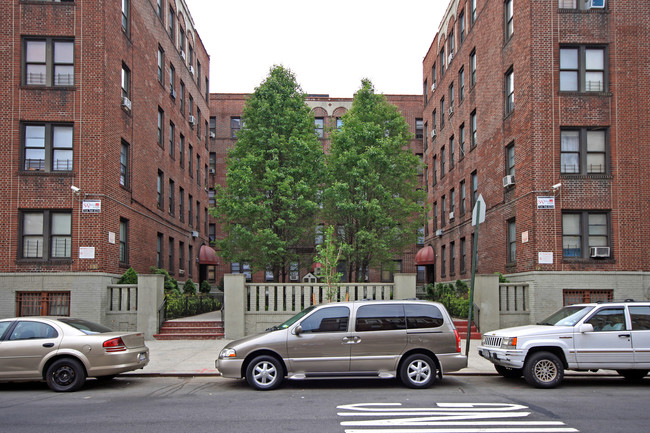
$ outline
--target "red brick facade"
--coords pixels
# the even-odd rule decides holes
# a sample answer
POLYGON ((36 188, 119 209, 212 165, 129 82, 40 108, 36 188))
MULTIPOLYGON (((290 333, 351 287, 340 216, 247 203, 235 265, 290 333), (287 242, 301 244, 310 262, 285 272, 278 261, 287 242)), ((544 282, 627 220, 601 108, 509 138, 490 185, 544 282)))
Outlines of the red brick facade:
POLYGON ((650 269, 650 254, 646 246, 650 231, 644 221, 650 203, 648 159, 648 122, 642 119, 648 107, 648 77, 640 63, 650 52, 640 35, 649 31, 650 5, 629 1, 608 2, 605 9, 586 9, 581 3, 573 10, 570 2, 513 1, 512 34, 508 34, 508 3, 477 0, 474 20, 471 0, 452 1, 422 65, 425 96, 424 119, 427 131, 425 158, 428 165, 427 190, 431 206, 426 242, 436 250, 435 280, 468 279, 471 269, 471 213, 472 173, 476 173, 477 193, 483 196, 488 209, 485 223, 480 226, 478 273, 502 272, 510 274, 534 271, 637 271, 650 269), (594 154, 580 148, 580 167, 566 164, 570 157, 561 140, 568 131, 590 132, 605 137, 604 168, 584 162, 594 154), (560 50, 567 54, 577 53, 578 67, 562 66, 567 75, 560 77, 560 50), (507 146, 514 146, 514 185, 503 187, 504 177, 509 174, 507 146), (592 49, 591 54, 604 53, 604 66, 586 66, 583 51, 592 49), (610 257, 593 258, 589 246, 609 246, 610 257), (554 197, 555 209, 538 209, 537 198, 554 197), (514 257, 510 260, 508 222, 514 222, 514 257), (460 212, 460 188, 465 181, 466 213, 460 212), (476 114, 476 145, 471 146, 472 113, 476 114), (570 220, 582 222, 578 236, 571 236, 570 220), (466 267, 460 270, 461 240, 465 240, 466 267), (455 194, 455 219, 449 219, 451 189, 455 194), (459 146, 462 125, 465 129, 465 155, 461 155, 459 146), (552 263, 540 263, 539 253, 552 253, 552 263), (454 87, 453 115, 449 113, 450 85, 454 87), (472 84, 472 56, 476 58, 476 82, 472 84), (569 77, 577 77, 578 89, 570 89, 569 77), (464 94, 460 96, 461 69, 464 73, 464 94), (455 157, 450 161, 449 148, 454 139, 455 157), (453 59, 449 60, 451 34, 453 33, 453 59), (514 95, 514 105, 507 103, 511 87, 514 95), (456 260, 452 265, 449 251, 454 248, 456 260), (509 86, 509 73, 514 75, 514 87, 509 86), (436 135, 433 139, 430 131, 435 121, 436 135), (441 101, 444 97, 445 112, 441 114, 441 101), (445 72, 441 74, 443 48, 445 72), (444 174, 440 163, 444 153, 444 174))

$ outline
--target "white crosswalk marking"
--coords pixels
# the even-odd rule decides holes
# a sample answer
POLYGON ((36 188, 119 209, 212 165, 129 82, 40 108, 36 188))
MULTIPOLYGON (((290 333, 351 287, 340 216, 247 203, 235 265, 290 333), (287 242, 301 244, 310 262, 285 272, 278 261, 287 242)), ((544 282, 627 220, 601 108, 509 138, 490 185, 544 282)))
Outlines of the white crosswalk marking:
POLYGON ((578 432, 578 430, 566 426, 562 421, 514 420, 528 417, 531 413, 526 406, 516 404, 498 403, 437 403, 436 407, 422 408, 405 408, 399 403, 360 403, 338 406, 340 417, 364 417, 370 419, 342 421, 340 426, 353 428, 344 430, 348 433, 500 433, 553 433, 578 432), (410 427, 405 429, 395 427, 410 427))

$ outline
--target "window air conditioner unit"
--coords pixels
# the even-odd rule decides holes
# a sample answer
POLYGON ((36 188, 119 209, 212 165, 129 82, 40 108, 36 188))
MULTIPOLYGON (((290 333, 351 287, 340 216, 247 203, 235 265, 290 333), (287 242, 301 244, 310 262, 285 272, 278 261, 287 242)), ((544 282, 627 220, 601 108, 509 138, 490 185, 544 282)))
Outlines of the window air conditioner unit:
POLYGON ((590 0, 590 8, 605 8, 605 0, 590 0))
POLYGON ((503 188, 511 186, 515 184, 515 179, 514 175, 508 175, 503 178, 503 188))
POLYGON ((215 132, 210 132, 210 134, 209 134, 212 139, 216 138, 216 136, 215 132))
POLYGON ((213 168, 209 168, 209 173, 211 174, 215 174, 216 172, 217 171, 213 168))
POLYGON ((191 125, 195 125, 196 123, 196 121, 195 116, 191 115, 189 115, 189 122, 191 125))
POLYGON ((185 274, 185 270, 181 269, 179 269, 179 275, 182 276, 185 274))
POLYGON ((131 111, 131 108, 132 104, 129 98, 127 97, 122 97, 122 101, 121 105, 128 110, 131 111))
POLYGON ((181 51, 181 58, 184 60, 186 60, 186 55, 184 51, 181 51))
POLYGON ((197 231, 192 231, 192 237, 194 238, 198 238, 199 234, 199 232, 197 231))
POLYGON ((435 91, 436 87, 436 83, 434 82, 431 86, 431 91, 435 91))
POLYGON ((453 57, 453 52, 451 52, 448 57, 448 63, 452 63, 450 62, 452 61, 454 56, 453 57))
POLYGON ((171 88, 170 91, 170 96, 175 99, 176 99, 176 93, 174 88, 171 88))
POLYGON ((290 281, 299 281, 299 276, 296 274, 290 274, 290 281))
POLYGON ((431 137, 434 138, 436 137, 436 131, 435 129, 436 128, 432 129, 431 133, 431 137))
POLYGON ((435 236, 441 237, 443 233, 443 230, 442 229, 438 229, 439 230, 436 230, 435 234, 437 235, 435 236))
POLYGON ((452 115, 454 111, 453 106, 450 106, 448 112, 449 110, 449 115, 452 115))
POLYGON ((194 72, 194 69, 192 65, 190 65, 189 68, 190 75, 191 73, 193 76, 194 72))
POLYGON ((449 212, 449 219, 452 220, 454 219, 454 215, 455 216, 453 211, 449 212))
POLYGON ((606 258, 610 257, 610 247, 591 247, 590 250, 590 257, 595 258, 606 258))

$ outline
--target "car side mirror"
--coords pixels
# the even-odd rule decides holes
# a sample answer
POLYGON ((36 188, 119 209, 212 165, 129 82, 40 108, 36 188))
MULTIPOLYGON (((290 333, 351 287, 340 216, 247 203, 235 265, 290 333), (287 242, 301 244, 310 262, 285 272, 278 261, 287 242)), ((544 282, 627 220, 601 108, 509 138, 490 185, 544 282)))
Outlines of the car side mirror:
POLYGON ((294 330, 294 334, 297 336, 299 336, 302 332, 302 328, 299 324, 294 330))
POLYGON ((593 332, 594 330, 594 328, 592 324, 588 323, 584 323, 580 326, 579 331, 582 333, 593 332))

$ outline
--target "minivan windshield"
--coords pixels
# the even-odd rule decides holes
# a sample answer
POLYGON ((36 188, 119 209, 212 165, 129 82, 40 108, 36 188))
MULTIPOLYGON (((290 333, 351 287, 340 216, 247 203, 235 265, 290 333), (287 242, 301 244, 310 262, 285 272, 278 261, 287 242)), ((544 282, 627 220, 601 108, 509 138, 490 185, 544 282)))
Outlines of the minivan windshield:
POLYGON ((290 326, 312 311, 317 305, 313 305, 308 307, 281 324, 280 325, 276 325, 266 329, 267 332, 279 330, 288 328, 290 326))
POLYGON ((538 323, 538 325, 557 326, 573 326, 584 317, 587 313, 593 309, 593 306, 568 306, 561 309, 542 321, 538 323))

